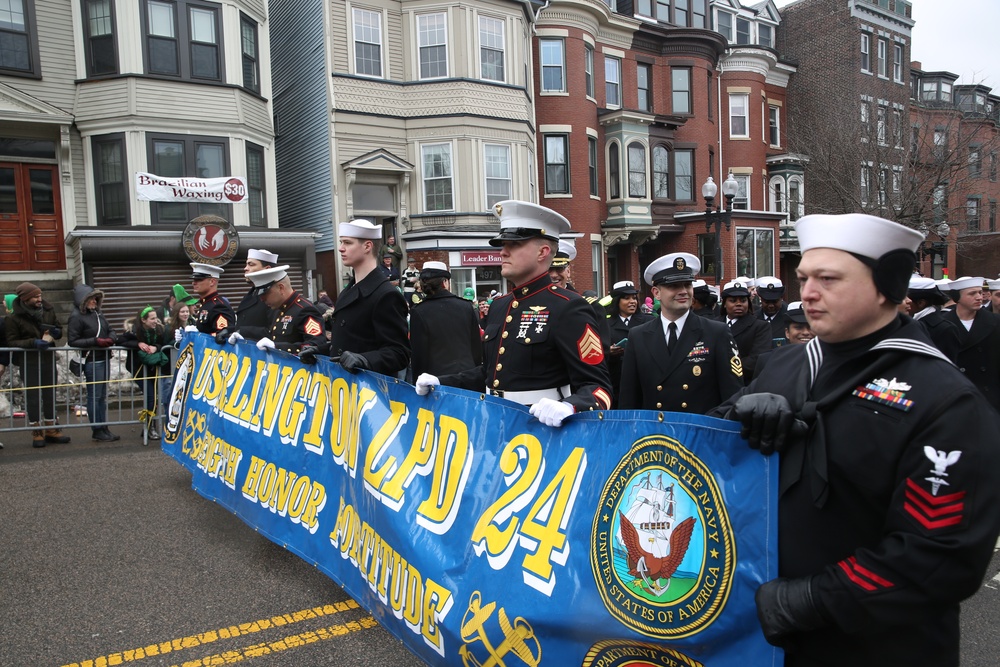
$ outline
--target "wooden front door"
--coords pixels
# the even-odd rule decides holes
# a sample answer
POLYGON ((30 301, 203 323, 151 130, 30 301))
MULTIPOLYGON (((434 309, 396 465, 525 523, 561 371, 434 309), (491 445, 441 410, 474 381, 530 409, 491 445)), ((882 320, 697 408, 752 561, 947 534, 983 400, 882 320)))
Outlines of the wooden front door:
POLYGON ((55 165, 0 162, 0 271, 48 271, 65 269, 65 243, 61 219, 61 209, 58 185, 58 171, 55 165))

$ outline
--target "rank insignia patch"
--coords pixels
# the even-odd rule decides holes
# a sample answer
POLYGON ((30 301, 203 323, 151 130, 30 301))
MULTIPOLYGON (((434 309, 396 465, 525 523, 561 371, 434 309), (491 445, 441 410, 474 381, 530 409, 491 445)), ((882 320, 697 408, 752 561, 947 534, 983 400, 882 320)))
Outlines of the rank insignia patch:
POLYGON ((586 363, 592 365, 600 364, 604 358, 603 350, 599 336, 588 324, 583 334, 577 343, 580 359, 586 363))
POLYGON ((323 330, 322 325, 314 318, 308 317, 304 325, 304 332, 308 335, 313 336, 320 335, 323 330))
POLYGON ((227 318, 223 315, 219 315, 216 320, 215 326, 216 330, 220 331, 228 327, 229 323, 227 318))

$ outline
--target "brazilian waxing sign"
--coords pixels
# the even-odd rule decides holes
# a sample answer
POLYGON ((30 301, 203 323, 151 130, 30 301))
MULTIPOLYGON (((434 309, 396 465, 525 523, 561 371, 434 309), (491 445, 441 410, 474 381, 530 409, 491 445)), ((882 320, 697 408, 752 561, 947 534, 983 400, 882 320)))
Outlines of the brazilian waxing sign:
POLYGON ((162 447, 192 472, 194 488, 329 575, 414 653, 430 665, 597 666, 633 665, 739 667, 781 664, 782 656, 765 642, 756 619, 753 596, 759 584, 775 576, 776 462, 748 449, 733 423, 703 417, 641 411, 615 411, 574 415, 559 430, 543 426, 522 407, 498 398, 442 387, 421 398, 410 385, 372 373, 348 374, 326 359, 310 367, 283 353, 261 352, 248 343, 220 347, 208 336, 189 332, 183 339, 162 447))
POLYGON ((195 177, 166 177, 144 172, 136 172, 136 185, 137 199, 146 201, 169 202, 200 202, 230 204, 248 203, 248 191, 245 177, 193 178, 195 177))

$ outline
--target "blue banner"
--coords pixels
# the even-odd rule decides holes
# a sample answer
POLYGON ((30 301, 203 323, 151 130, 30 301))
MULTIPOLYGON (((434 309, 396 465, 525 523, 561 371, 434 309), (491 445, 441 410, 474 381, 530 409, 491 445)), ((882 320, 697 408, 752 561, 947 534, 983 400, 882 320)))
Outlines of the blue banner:
POLYGON ((192 472, 194 488, 330 576, 421 659, 431 665, 676 665, 726 667, 781 665, 781 653, 764 642, 752 600, 757 586, 776 576, 777 461, 749 449, 734 423, 705 417, 645 411, 606 411, 571 416, 560 429, 543 426, 522 406, 497 398, 441 386, 423 398, 407 383, 372 373, 349 374, 327 359, 309 367, 288 354, 258 351, 252 344, 219 347, 206 335, 186 334, 179 354, 162 448, 192 472))

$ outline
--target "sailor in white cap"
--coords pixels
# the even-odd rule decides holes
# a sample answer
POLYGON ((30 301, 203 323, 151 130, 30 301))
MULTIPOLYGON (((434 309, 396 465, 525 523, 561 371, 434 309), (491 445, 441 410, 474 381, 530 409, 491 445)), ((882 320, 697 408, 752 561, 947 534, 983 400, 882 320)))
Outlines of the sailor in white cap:
POLYGON ((777 347, 787 342, 784 334, 785 324, 785 306, 784 301, 785 287, 782 281, 774 276, 766 276, 755 279, 756 291, 760 301, 760 309, 757 314, 757 318, 767 323, 771 329, 771 347, 777 347))
POLYGON ((289 264, 257 270, 248 274, 255 293, 268 310, 270 318, 265 334, 256 341, 257 349, 277 349, 295 354, 304 346, 318 346, 326 342, 322 317, 317 308, 293 289, 287 272, 289 264))
POLYGON ((963 333, 956 324, 948 319, 942 307, 949 299, 942 293, 933 279, 913 274, 910 278, 907 291, 909 315, 922 324, 934 345, 955 363, 961 347, 961 339, 963 333))
POLYGON ((197 331, 215 336, 217 343, 222 344, 227 340, 235 325, 235 314, 227 300, 218 294, 218 281, 224 271, 223 267, 200 263, 190 263, 192 270, 192 281, 193 291, 199 296, 198 311, 194 325, 197 331))
POLYGON ((339 224, 339 251, 342 263, 353 270, 353 278, 339 296, 330 323, 331 337, 328 343, 302 347, 299 358, 306 363, 313 363, 319 354, 328 355, 337 360, 349 373, 364 369, 392 376, 397 375, 408 366, 410 353, 407 329, 407 307, 401 292, 391 285, 384 274, 377 269, 382 227, 367 220, 360 219, 339 224))
POLYGON ((228 340, 229 344, 233 344, 238 340, 248 339, 255 341, 267 336, 273 318, 268 307, 261 300, 250 276, 252 273, 277 266, 278 256, 265 249, 249 249, 244 268, 244 278, 251 287, 235 310, 236 318, 236 331, 231 333, 228 340))
POLYGON ((628 341, 629 332, 641 324, 655 319, 654 315, 641 312, 639 308, 639 291, 633 282, 629 280, 615 282, 610 293, 611 301, 607 309, 607 320, 609 339, 614 342, 610 344, 606 359, 613 389, 613 399, 612 408, 620 407, 618 401, 620 390, 622 363, 628 341))
POLYGON ((428 261, 423 263, 419 276, 424 298, 410 309, 410 321, 411 370, 416 378, 425 373, 437 376, 460 372, 481 367, 483 356, 481 334, 477 310, 470 308, 467 300, 451 292, 451 273, 447 265, 440 261, 428 261))
POLYGON ((754 596, 765 639, 787 649, 786 665, 959 664, 959 603, 979 589, 1000 533, 1000 447, 996 439, 1000 418, 979 392, 931 342, 921 324, 896 311, 905 294, 923 235, 894 222, 863 214, 805 216, 795 224, 802 255, 796 270, 805 314, 816 336, 809 344, 779 347, 759 377, 714 412, 742 422, 744 436, 764 453, 779 449, 778 578, 761 585, 754 596))
POLYGON ((729 327, 738 347, 744 370, 744 383, 749 383, 755 373, 757 358, 768 350, 772 349, 772 340, 771 325, 755 317, 752 302, 752 295, 749 284, 738 278, 723 286, 721 293, 723 319, 729 327))
POLYGON ((982 288, 985 280, 981 277, 961 277, 949 284, 951 297, 955 302, 955 306, 944 314, 945 319, 958 327, 961 343, 955 362, 959 368, 980 390, 995 408, 1000 409, 1000 317, 982 308, 983 301, 982 288))
POLYGON ((426 373, 417 378, 416 390, 424 395, 439 383, 488 393, 531 406, 531 414, 548 426, 559 426, 566 417, 578 411, 608 409, 611 404, 611 389, 597 319, 591 305, 577 294, 551 283, 548 271, 561 236, 570 231, 569 220, 553 210, 528 202, 510 200, 496 203, 494 211, 500 221, 500 232, 489 244, 501 248, 501 274, 515 287, 511 292, 495 299, 486 318, 484 340, 484 364, 470 371, 439 377, 426 373))
POLYGON ((996 280, 987 280, 991 296, 989 304, 984 304, 984 308, 986 308, 991 312, 995 314, 1000 314, 1000 279, 996 280))
POLYGON ((660 311, 654 319, 630 330, 622 367, 619 406, 624 409, 644 409, 699 414, 704 414, 742 387, 742 365, 733 339, 727 327, 719 322, 692 315, 693 282, 700 269, 699 259, 688 253, 672 253, 655 260, 644 271, 644 280, 652 287, 653 297, 660 302, 660 311))
POLYGON ((693 295, 692 312, 697 315, 711 319, 718 319, 720 315, 718 303, 718 295, 711 285, 710 287, 705 280, 697 279, 692 283, 693 287, 693 295))

